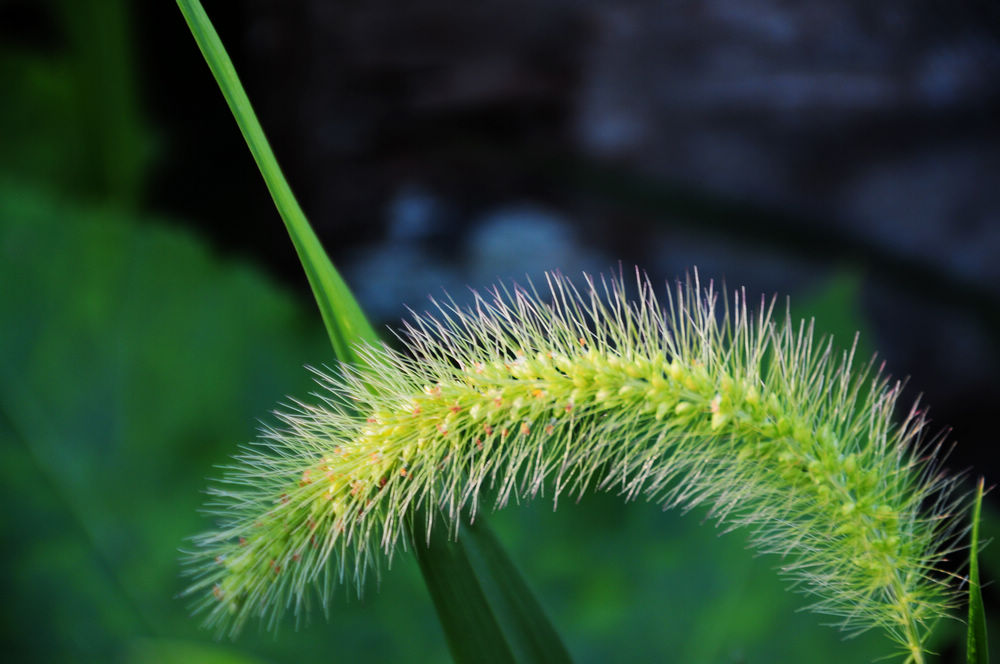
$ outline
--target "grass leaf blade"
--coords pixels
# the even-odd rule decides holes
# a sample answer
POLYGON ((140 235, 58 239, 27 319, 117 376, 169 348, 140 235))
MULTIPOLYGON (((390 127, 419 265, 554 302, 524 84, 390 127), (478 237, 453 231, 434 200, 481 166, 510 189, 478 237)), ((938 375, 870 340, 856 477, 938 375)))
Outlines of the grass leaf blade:
POLYGON ((282 172, 220 38, 198 0, 178 0, 178 4, 198 45, 228 104, 255 160, 288 231, 307 276, 337 357, 346 362, 357 363, 360 359, 353 350, 358 341, 378 342, 378 337, 346 284, 331 262, 310 225, 282 172))
POLYGON ((969 607, 967 641, 967 664, 989 664, 985 610, 981 592, 978 561, 979 539, 979 533, 984 485, 982 477, 978 484, 973 511, 972 530, 970 550, 969 585, 969 607))
POLYGON ((569 664, 571 660, 569 653, 520 573, 506 554, 493 532, 478 520, 462 530, 463 542, 499 622, 508 634, 516 634, 519 638, 510 643, 519 662, 545 662, 555 664, 569 664))
POLYGON ((432 529, 427 546, 417 538, 414 551, 443 628, 449 649, 456 663, 513 664, 517 661, 480 584, 466 552, 463 540, 451 541, 445 527, 439 526, 432 529))

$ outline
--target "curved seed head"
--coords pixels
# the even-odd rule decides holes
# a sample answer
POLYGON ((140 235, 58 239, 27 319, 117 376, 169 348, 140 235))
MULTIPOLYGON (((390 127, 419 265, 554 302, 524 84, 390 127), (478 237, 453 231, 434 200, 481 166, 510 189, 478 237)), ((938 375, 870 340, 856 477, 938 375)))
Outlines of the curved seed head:
POLYGON ((771 320, 773 305, 752 313, 742 291, 720 306, 712 286, 702 291, 696 275, 658 300, 648 279, 637 277, 638 298, 629 301, 622 281, 586 278, 582 290, 560 275, 549 275, 543 296, 533 288, 499 288, 466 310, 442 303, 436 313, 415 317, 401 332, 406 352, 370 347, 358 349, 369 368, 339 367, 318 377, 325 391, 319 405, 295 404, 249 448, 211 491, 217 529, 199 535, 185 561, 194 580, 188 590, 209 622, 234 635, 253 615, 273 624, 287 608, 298 614, 308 611, 314 587, 324 605, 334 584, 361 583, 409 537, 421 538, 431 527, 457 528, 475 512, 484 491, 502 508, 512 494, 532 496, 545 489, 552 497, 598 488, 633 497, 643 494, 668 506, 705 505, 721 523, 749 528, 757 550, 782 556, 782 573, 813 600, 812 609, 837 616, 845 630, 881 627, 908 653, 920 653, 928 630, 950 609, 955 593, 937 569, 957 528, 955 483, 938 472, 937 442, 923 438, 924 417, 914 409, 901 424, 892 420, 900 387, 869 367, 855 368, 852 351, 836 355, 829 343, 816 343, 809 327, 771 320), (430 520, 414 522, 418 509, 430 520))

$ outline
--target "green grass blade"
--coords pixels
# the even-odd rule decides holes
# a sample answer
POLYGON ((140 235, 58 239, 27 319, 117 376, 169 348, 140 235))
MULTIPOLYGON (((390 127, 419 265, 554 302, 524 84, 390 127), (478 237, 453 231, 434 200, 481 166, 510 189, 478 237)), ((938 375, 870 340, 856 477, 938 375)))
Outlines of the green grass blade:
MULTIPOLYGON (((483 521, 476 525, 479 558, 488 562, 476 571, 461 542, 451 542, 440 525, 431 535, 430 548, 415 546, 417 559, 456 662, 514 662, 514 651, 521 662, 569 662, 564 645, 527 586, 483 521), (483 586, 492 589, 492 607, 483 586)), ((318 304, 337 357, 346 362, 357 363, 360 359, 354 351, 354 344, 363 341, 375 343, 379 339, 349 289, 329 259, 294 196, 274 156, 231 61, 199 0, 176 0, 248 144, 299 255, 318 304)))
POLYGON ((446 640, 454 661, 460 663, 511 664, 517 661, 533 661, 542 662, 546 660, 515 660, 509 641, 505 637, 500 624, 489 603, 464 546, 464 540, 450 541, 446 528, 440 524, 432 530, 426 547, 418 540, 414 547, 416 557, 445 633, 446 640))
POLYGON ((462 541, 498 620, 507 634, 516 634, 519 638, 510 642, 518 662, 546 662, 556 664, 569 664, 571 658, 547 617, 521 575, 504 551, 496 537, 483 521, 477 518, 476 522, 463 529, 462 541))
POLYGON ((969 607, 967 641, 967 664, 989 664, 985 610, 980 586, 978 556, 979 544, 979 533, 984 485, 982 477, 978 484, 973 512, 972 530, 970 552, 969 585, 969 607))
POLYGON ((279 166, 228 55, 199 0, 178 0, 178 4, 196 41, 230 108, 264 179, 276 206, 285 224, 307 276, 337 357, 343 361, 354 363, 360 361, 352 346, 359 341, 377 342, 378 336, 324 250, 296 199, 279 166))

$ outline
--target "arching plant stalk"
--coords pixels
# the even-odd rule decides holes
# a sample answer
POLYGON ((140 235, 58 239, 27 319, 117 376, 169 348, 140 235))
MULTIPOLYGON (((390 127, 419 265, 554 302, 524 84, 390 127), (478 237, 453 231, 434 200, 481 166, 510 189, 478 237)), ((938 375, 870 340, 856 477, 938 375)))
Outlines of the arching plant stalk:
POLYGON ((955 596, 938 568, 957 527, 953 481, 938 473, 938 441, 923 438, 924 418, 914 407, 900 425, 892 420, 901 387, 867 366, 856 370, 852 351, 835 354, 831 343, 814 340, 811 326, 773 319, 773 302, 752 313, 742 292, 720 302, 712 288, 702 291, 696 278, 678 286, 661 306, 646 278, 637 278, 638 296, 630 302, 621 281, 588 281, 581 293, 563 276, 549 275, 544 298, 533 289, 499 289, 464 312, 449 302, 432 315, 416 316, 401 334, 407 354, 384 347, 359 347, 367 362, 319 374, 324 391, 320 406, 297 403, 278 416, 281 423, 244 451, 212 493, 209 509, 220 521, 219 529, 198 536, 187 563, 195 579, 187 593, 197 596, 208 622, 234 635, 252 615, 274 624, 287 609, 302 616, 317 595, 324 608, 334 584, 354 582, 359 590, 367 572, 388 560, 407 535, 444 527, 456 535, 463 520, 474 518, 485 495, 499 508, 515 497, 579 495, 594 487, 684 508, 703 505, 726 527, 746 526, 756 549, 781 556, 781 573, 812 598, 814 610, 835 616, 846 631, 884 628, 908 662, 923 663, 928 631, 950 610, 955 596))

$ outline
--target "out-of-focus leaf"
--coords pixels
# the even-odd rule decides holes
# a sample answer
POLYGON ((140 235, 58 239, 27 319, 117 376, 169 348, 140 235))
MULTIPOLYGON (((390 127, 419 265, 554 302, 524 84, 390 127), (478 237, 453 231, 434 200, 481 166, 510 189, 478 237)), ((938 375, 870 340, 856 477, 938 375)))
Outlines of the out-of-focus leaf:
POLYGON ((836 347, 845 350, 850 348, 857 335, 858 343, 855 354, 858 361, 866 361, 873 353, 872 338, 862 312, 861 301, 862 277, 856 270, 844 269, 835 273, 818 289, 793 300, 792 320, 804 319, 815 321, 815 334, 818 341, 831 336, 836 347))
POLYGON ((134 640, 128 644, 123 659, 124 664, 263 664, 263 660, 250 656, 220 645, 175 639, 153 639, 146 638, 134 640))
MULTIPOLYGON (((216 256, 198 237, 167 225, 57 198, 48 192, 0 180, 0 497, 0 567, 0 590, 8 600, 0 610, 0 641, 7 661, 116 662, 135 635, 210 642, 177 595, 183 588, 177 551, 189 536, 207 527, 200 508, 207 476, 220 474, 212 465, 226 462, 237 445, 255 439, 259 420, 288 394, 305 395, 316 386, 303 366, 330 351, 317 319, 248 263, 216 256)), ((331 625, 317 614, 281 639, 250 629, 232 649, 275 662, 309 660, 310 653, 339 651, 347 661, 411 661, 429 664, 447 658, 447 647, 427 606, 419 569, 408 557, 393 562, 392 582, 358 602, 337 595, 329 608, 331 625)))
POLYGON ((131 15, 132 4, 125 0, 103 0, 99 2, 58 1, 45 4, 44 13, 51 17, 58 47, 0 43, 0 79, 3 83, 4 103, 0 106, 0 171, 24 181, 44 181, 47 186, 129 209, 141 199, 154 150, 154 135, 142 115, 136 83, 136 56, 134 52, 131 15))

